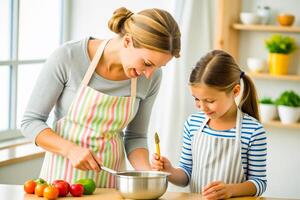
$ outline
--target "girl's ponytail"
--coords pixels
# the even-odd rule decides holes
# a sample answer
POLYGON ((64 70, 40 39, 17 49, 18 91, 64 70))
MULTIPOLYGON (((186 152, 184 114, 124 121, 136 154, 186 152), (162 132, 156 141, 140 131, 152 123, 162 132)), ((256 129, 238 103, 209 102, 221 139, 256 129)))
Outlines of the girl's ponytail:
POLYGON ((244 82, 244 88, 243 93, 239 106, 244 113, 246 113, 255 118, 258 120, 260 120, 259 112, 258 107, 258 99, 256 90, 253 82, 250 78, 250 77, 245 74, 244 73, 240 80, 244 82))

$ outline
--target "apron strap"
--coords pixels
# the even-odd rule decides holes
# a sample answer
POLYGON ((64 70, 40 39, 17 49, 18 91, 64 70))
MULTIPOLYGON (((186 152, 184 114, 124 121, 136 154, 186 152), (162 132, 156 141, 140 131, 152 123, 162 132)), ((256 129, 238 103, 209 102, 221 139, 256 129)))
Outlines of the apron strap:
POLYGON ((87 86, 96 68, 101 57, 105 47, 109 40, 106 40, 102 42, 99 46, 96 52, 96 53, 93 58, 85 75, 81 83, 82 85, 87 86))
MULTIPOLYGON (((243 113, 238 107, 237 112, 236 127, 236 141, 238 144, 240 143, 241 133, 242 121, 243 117, 243 113)), ((236 145, 236 146, 240 146, 241 145, 236 145)))
MULTIPOLYGON (((105 47, 109 40, 104 40, 99 46, 92 60, 84 77, 81 83, 82 85, 87 86, 96 68, 103 53, 105 47)), ((136 97, 137 79, 138 78, 134 78, 132 79, 131 80, 131 95, 132 97, 136 97)))
POLYGON ((131 81, 131 97, 136 97, 137 82, 137 78, 132 78, 131 81))

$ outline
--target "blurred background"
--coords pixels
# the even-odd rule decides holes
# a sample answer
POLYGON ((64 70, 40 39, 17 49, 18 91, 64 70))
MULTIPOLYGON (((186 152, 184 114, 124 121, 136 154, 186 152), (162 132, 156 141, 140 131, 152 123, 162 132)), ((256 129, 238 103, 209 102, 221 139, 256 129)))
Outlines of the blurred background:
MULTIPOLYGON (((180 58, 172 61, 163 70, 163 79, 159 94, 152 112, 148 137, 150 153, 154 152, 154 132, 158 132, 161 142, 161 152, 177 166, 180 154, 184 121, 192 112, 197 112, 187 84, 189 73, 200 57, 210 50, 217 48, 224 49, 233 55, 244 71, 252 77, 256 85, 259 96, 263 122, 268 135, 268 162, 267 166, 268 188, 264 196, 291 198, 300 198, 300 176, 298 172, 300 168, 300 124, 299 119, 300 105, 289 103, 300 94, 300 55, 299 51, 300 33, 300 0, 163 0, 159 1, 155 0, 109 0, 111 1, 86 0, 0 0, 0 7, 0 184, 23 184, 25 180, 38 176, 43 157, 43 150, 37 148, 20 134, 20 121, 38 74, 48 56, 63 43, 70 40, 79 40, 88 36, 99 38, 109 38, 115 36, 108 30, 107 23, 115 9, 123 6, 135 12, 148 8, 156 7, 169 11, 176 19, 180 27, 182 35, 182 49, 180 58), (270 57, 275 53, 270 47, 266 47, 266 41, 278 42, 275 37, 286 37, 299 48, 284 53, 290 58, 286 71, 271 69, 270 57), (291 107, 291 111, 280 114, 281 107, 291 107), (288 102, 283 103, 279 100, 283 93, 288 102), (285 115, 292 119, 284 119, 285 115), (297 95, 288 95, 292 92, 297 95)), ((182 188, 171 185, 167 190, 174 191, 188 191, 188 188, 182 188)), ((52 123, 49 116, 49 125, 52 123)))

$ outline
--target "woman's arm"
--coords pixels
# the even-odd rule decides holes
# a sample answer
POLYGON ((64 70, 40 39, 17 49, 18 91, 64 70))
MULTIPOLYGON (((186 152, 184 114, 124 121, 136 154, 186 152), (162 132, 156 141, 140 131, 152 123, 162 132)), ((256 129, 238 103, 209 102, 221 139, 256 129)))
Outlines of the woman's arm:
POLYGON ((100 171, 100 168, 98 166, 97 162, 100 163, 100 160, 94 154, 92 150, 85 148, 83 148, 69 141, 64 139, 54 132, 49 128, 47 128, 37 135, 36 140, 36 144, 44 149, 53 153, 58 154, 69 159, 74 167, 83 170, 91 170, 100 171))
POLYGON ((124 140, 126 153, 129 160, 131 164, 135 169, 144 170, 149 170, 150 168, 148 146, 147 141, 148 127, 152 109, 155 100, 160 86, 161 79, 162 73, 161 69, 158 69, 150 80, 145 80, 143 79, 138 82, 139 91, 142 97, 144 94, 146 98, 140 99, 136 114, 132 120, 126 128, 125 133, 124 140))
POLYGON ((142 148, 138 148, 129 153, 128 158, 133 168, 137 170, 151 170, 150 162, 149 161, 149 151, 146 149, 142 148))
MULTIPOLYGON (((21 126, 23 135, 29 138, 39 146, 50 152, 61 155, 69 159, 74 167, 84 170, 90 169, 99 170, 99 168, 94 161, 98 158, 92 158, 93 154, 87 149, 82 148, 64 139, 52 130, 49 127, 46 122, 50 112, 60 97, 69 95, 71 94, 65 94, 65 88, 68 87, 69 73, 69 69, 70 65, 66 64, 70 62, 69 47, 63 46, 53 52, 49 57, 43 66, 39 75, 25 111, 21 126)), ((63 110, 57 110, 58 113, 64 114, 63 110)), ((70 95, 69 99, 73 99, 70 95)))

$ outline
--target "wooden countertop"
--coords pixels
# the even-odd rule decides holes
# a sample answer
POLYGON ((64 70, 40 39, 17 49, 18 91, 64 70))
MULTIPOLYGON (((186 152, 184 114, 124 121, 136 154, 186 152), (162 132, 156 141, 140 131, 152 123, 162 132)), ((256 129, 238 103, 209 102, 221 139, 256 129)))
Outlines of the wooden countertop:
MULTIPOLYGON (((36 195, 26 194, 23 190, 23 185, 12 185, 0 184, 0 189, 1 199, 18 200, 43 200, 43 198, 35 196, 36 195)), ((69 196, 63 198, 61 197, 57 199, 64 200, 68 199, 89 200, 102 200, 100 199, 107 200, 119 200, 123 199, 120 195, 115 189, 111 189, 97 188, 93 195, 86 195, 82 197, 78 197, 74 198, 69 196)), ((189 193, 179 192, 167 192, 159 199, 162 200, 197 200, 202 199, 200 194, 189 193)), ((243 197, 241 198, 231 198, 234 200, 280 200, 277 198, 267 198, 259 197, 261 198, 249 197, 243 197)))

